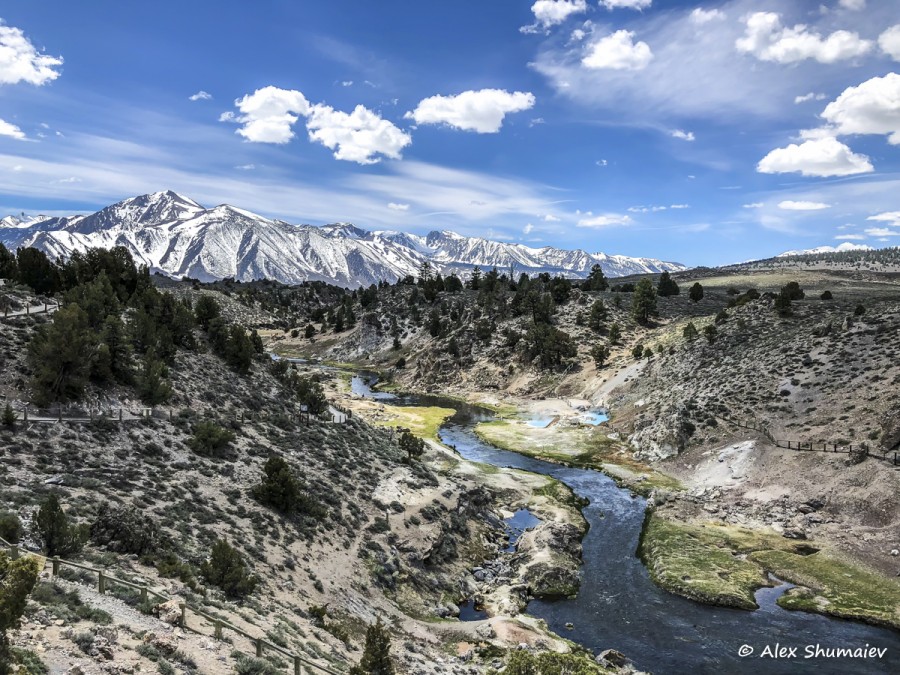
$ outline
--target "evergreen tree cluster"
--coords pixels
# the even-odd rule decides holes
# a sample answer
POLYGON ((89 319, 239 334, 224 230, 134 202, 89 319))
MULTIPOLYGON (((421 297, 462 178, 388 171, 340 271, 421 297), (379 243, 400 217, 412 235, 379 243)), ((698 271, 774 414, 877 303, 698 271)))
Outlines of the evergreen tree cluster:
POLYGON ((281 384, 285 392, 302 405, 306 405, 309 413, 313 415, 318 415, 325 412, 328 408, 328 402, 321 383, 315 376, 302 376, 288 361, 282 360, 271 362, 270 371, 281 384))
POLYGON ((262 481, 252 489, 252 496, 262 504, 268 506, 285 515, 302 515, 321 516, 324 512, 322 505, 306 493, 303 480, 297 477, 285 459, 274 454, 266 462, 263 469, 264 475, 262 481))

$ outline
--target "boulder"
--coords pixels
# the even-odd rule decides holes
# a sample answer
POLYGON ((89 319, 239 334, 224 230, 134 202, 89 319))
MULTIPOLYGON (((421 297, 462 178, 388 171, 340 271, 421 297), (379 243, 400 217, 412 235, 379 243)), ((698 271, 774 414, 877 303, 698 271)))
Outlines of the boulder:
POLYGON ((534 597, 544 599, 554 599, 568 597, 577 593, 581 581, 576 567, 567 565, 539 562, 529 567, 524 575, 524 580, 528 585, 531 593, 534 597))
POLYGON ((628 658, 625 655, 618 651, 613 649, 607 649, 600 653, 595 659, 600 665, 609 666, 616 668, 620 668, 626 666, 629 662, 628 658))
POLYGON ((169 624, 174 625, 180 624, 181 618, 181 599, 174 598, 170 600, 155 606, 152 611, 162 621, 169 624))

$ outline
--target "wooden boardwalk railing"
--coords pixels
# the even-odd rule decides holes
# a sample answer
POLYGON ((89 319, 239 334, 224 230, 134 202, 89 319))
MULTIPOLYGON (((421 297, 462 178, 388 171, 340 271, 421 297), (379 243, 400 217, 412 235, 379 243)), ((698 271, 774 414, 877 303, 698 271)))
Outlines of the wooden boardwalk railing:
MULTIPOLYGON (((255 636, 231 624, 209 614, 185 602, 179 602, 181 614, 179 621, 180 627, 200 635, 208 635, 198 628, 188 623, 188 611, 209 622, 213 627, 213 637, 218 640, 222 640, 224 631, 229 630, 249 640, 254 646, 256 657, 262 657, 266 650, 274 651, 287 658, 292 665, 294 675, 302 675, 306 672, 325 673, 332 675, 340 675, 340 673, 272 643, 259 636, 255 636)), ((49 558, 8 542, 0 537, 0 542, 13 560, 22 555, 31 555, 44 561, 44 568, 50 563, 52 576, 58 576, 62 567, 66 566, 97 574, 98 578, 97 591, 104 595, 110 584, 124 586, 139 592, 142 602, 146 602, 151 595, 163 602, 170 602, 174 599, 148 586, 113 576, 104 570, 56 557, 49 558)))

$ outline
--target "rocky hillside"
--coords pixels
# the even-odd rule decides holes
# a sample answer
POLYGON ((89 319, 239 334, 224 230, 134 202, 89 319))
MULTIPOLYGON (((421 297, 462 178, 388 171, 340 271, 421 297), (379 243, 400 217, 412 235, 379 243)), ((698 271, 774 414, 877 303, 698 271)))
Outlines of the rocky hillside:
POLYGON ((892 576, 897 575, 897 530, 900 514, 895 496, 900 486, 900 471, 883 459, 900 450, 900 414, 894 396, 900 372, 895 336, 900 332, 900 291, 890 275, 818 270, 813 267, 803 270, 701 270, 674 274, 681 293, 656 299, 657 314, 642 324, 632 314, 634 279, 615 280, 613 290, 597 291, 573 288, 564 301, 554 303, 549 326, 563 333, 533 352, 534 314, 516 310, 517 290, 507 289, 493 295, 471 290, 440 294, 429 304, 416 289, 401 286, 382 290, 379 321, 364 316, 353 330, 338 334, 327 332, 305 339, 276 331, 268 337, 279 350, 331 359, 363 361, 391 376, 401 387, 458 393, 489 392, 499 400, 536 410, 542 399, 568 398, 612 410, 605 459, 618 452, 673 476, 686 487, 690 497, 669 502, 670 513, 690 520, 715 518, 822 541, 892 576), (801 452, 776 446, 789 440, 821 449, 824 442, 833 452, 801 452), (778 298, 791 282, 804 295, 786 304, 778 298), (601 367, 592 356, 597 345, 610 349, 601 367), (872 456, 846 454, 851 445, 859 450, 865 444, 872 456), (688 291, 699 282, 703 295, 693 302, 688 291), (560 357, 548 363, 542 357, 549 352, 560 357), (603 305, 592 320, 598 300, 603 305))
MULTIPOLYGON (((579 515, 566 502, 572 496, 543 478, 502 471, 487 474, 436 445, 416 459, 400 448, 398 433, 326 407, 307 422, 300 418, 300 401, 318 405, 317 381, 331 398, 344 389, 344 379, 333 371, 301 371, 260 353, 244 364, 233 358, 231 337, 223 351, 215 346, 215 320, 192 327, 193 346, 176 348, 160 371, 139 369, 154 356, 135 357, 135 381, 86 379, 76 399, 64 404, 60 421, 55 403, 46 411, 34 407, 36 361, 29 344, 65 325, 76 342, 83 339, 70 322, 73 293, 61 310, 48 314, 18 315, 0 319, 0 362, 5 400, 18 419, 5 418, 0 433, 0 535, 32 551, 50 553, 147 586, 174 599, 161 605, 128 588, 110 584, 105 595, 96 592, 96 574, 64 566, 56 579, 45 569, 27 604, 22 628, 10 636, 19 663, 44 664, 52 672, 271 673, 288 671, 292 666, 270 649, 258 660, 252 642, 226 631, 226 641, 215 640, 212 623, 189 615, 202 636, 178 628, 180 602, 339 673, 360 660, 367 628, 380 618, 392 641, 392 659, 398 672, 469 674, 503 666, 512 646, 525 642, 539 649, 570 649, 531 619, 517 616, 529 597, 542 593, 539 581, 527 582, 532 558, 545 558, 564 532, 572 552, 566 555, 569 577, 577 579, 579 515), (524 551, 499 559, 508 537, 501 517, 525 504, 547 522, 524 551), (494 607, 491 620, 459 622, 459 606, 475 596, 494 607), (51 543, 42 524, 55 499, 62 506, 64 545, 51 543), (143 414, 144 383, 154 378, 169 390, 152 417, 143 414)), ((197 312, 211 297, 231 326, 265 324, 266 312, 214 290, 178 284, 179 302, 197 312)), ((24 285, 3 288, 4 303, 13 307, 35 302, 35 297, 24 285)), ((133 307, 124 312, 130 334, 144 321, 133 307)), ((73 290, 86 295, 103 290, 89 283, 73 290)), ((104 330, 100 346, 112 346, 104 330)))

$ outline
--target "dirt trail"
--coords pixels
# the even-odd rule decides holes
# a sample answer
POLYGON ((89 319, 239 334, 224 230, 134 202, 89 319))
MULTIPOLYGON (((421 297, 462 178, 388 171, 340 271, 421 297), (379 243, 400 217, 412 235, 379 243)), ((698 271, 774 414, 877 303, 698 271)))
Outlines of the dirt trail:
MULTIPOLYGON (((93 656, 82 651, 72 640, 72 636, 88 631, 94 624, 85 621, 69 624, 60 619, 52 619, 52 612, 39 612, 33 620, 26 621, 13 639, 16 646, 36 652, 47 666, 51 675, 61 675, 71 672, 77 667, 85 675, 98 675, 111 672, 155 672, 159 666, 135 651, 138 646, 150 640, 157 647, 163 646, 182 653, 197 663, 197 673, 213 675, 232 671, 234 666, 230 655, 234 645, 182 630, 154 616, 145 614, 110 595, 101 595, 97 590, 89 587, 57 578, 53 581, 68 591, 76 591, 84 604, 108 613, 113 619, 109 627, 100 627, 99 632, 103 639, 113 636, 107 656, 93 656)), ((46 572, 42 577, 44 581, 50 581, 46 572)))

